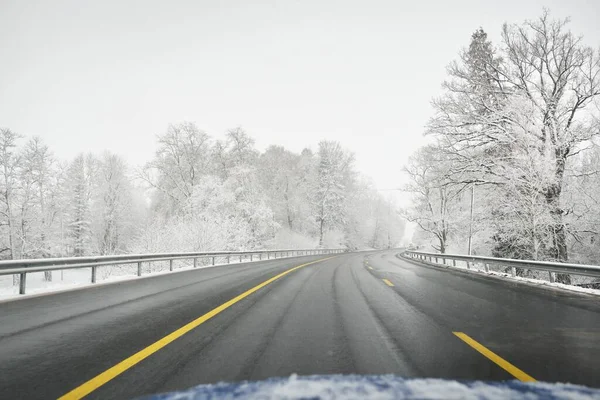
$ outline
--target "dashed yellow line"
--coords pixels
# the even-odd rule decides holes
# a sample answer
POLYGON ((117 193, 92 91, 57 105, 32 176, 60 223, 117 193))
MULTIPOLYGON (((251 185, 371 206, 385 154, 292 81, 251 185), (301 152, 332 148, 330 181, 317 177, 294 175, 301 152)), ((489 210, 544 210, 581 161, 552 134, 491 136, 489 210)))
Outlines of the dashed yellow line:
POLYGON ((453 332, 454 334, 470 346, 513 376, 519 380, 525 382, 534 382, 537 380, 532 377, 520 369, 509 362, 505 360, 493 352, 464 333, 460 332, 453 332))
POLYGON ((225 310, 253 293, 288 274, 298 269, 334 257, 330 257, 303 264, 287 270, 265 281, 241 294, 226 302, 191 322, 183 326, 166 336, 122 361, 62 396, 58 400, 80 399, 94 391, 156 352, 225 310))
POLYGON ((367 267, 371 270, 372 270, 374 269, 370 266, 367 267))
POLYGON ((387 279, 382 279, 388 286, 393 287, 394 287, 394 284, 390 281, 387 279))

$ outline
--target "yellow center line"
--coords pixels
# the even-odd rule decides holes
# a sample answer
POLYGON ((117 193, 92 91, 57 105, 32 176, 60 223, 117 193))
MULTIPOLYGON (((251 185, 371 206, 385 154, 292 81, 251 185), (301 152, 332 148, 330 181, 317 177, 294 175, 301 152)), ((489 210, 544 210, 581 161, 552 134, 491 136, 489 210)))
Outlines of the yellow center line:
POLYGON ((460 332, 453 332, 454 334, 470 346, 506 371, 519 380, 525 382, 534 382, 537 380, 532 377, 520 369, 509 362, 505 360, 493 352, 464 333, 460 332))
POLYGON ((372 270, 374 269, 370 266, 367 267, 371 270, 372 270))
POLYGON ((300 268, 335 257, 333 256, 303 264, 292 268, 269 279, 226 302, 198 318, 183 326, 159 340, 122 361, 62 396, 58 400, 63 400, 80 399, 102 386, 108 382, 174 341, 202 324, 253 293, 288 274, 300 268))
POLYGON ((388 286, 393 287, 394 287, 394 284, 390 281, 387 279, 382 279, 388 286))

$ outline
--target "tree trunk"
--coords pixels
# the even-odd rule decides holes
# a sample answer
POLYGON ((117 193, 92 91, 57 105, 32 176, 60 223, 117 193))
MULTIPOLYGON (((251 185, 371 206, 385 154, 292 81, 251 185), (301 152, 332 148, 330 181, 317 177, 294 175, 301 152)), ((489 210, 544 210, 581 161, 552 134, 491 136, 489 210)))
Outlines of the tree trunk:
MULTIPOLYGON (((551 254, 554 260, 560 262, 568 262, 567 242, 565 228, 563 220, 563 211, 560 206, 560 198, 562 190, 562 183, 564 174, 566 159, 566 153, 561 150, 556 150, 556 171, 555 169, 556 182, 549 186, 545 193, 546 201, 550 208, 550 214, 553 220, 552 231, 553 232, 552 241, 551 254)), ((556 281, 565 284, 571 284, 571 277, 567 274, 556 274, 556 281)))
MULTIPOLYGON (((9 238, 10 255, 10 259, 15 259, 15 247, 13 230, 12 211, 10 204, 10 198, 9 193, 7 188, 5 192, 5 199, 7 207, 7 223, 9 238)), ((14 286, 19 286, 20 282, 20 274, 14 274, 12 282, 14 286)), ((5 183, 8 185, 8 182, 5 183)), ((6 165, 5 168, 6 171, 6 165)))
POLYGON ((323 236, 324 224, 324 220, 322 217, 320 220, 320 233, 319 242, 319 246, 322 246, 323 244, 323 236))
POLYGON ((293 231, 293 224, 290 207, 289 200, 289 182, 286 175, 286 189, 284 193, 284 197, 286 204, 286 206, 287 220, 290 231, 293 231))
POLYGON ((446 250, 446 236, 444 232, 442 232, 438 237, 440 244, 439 250, 441 254, 445 254, 446 250))

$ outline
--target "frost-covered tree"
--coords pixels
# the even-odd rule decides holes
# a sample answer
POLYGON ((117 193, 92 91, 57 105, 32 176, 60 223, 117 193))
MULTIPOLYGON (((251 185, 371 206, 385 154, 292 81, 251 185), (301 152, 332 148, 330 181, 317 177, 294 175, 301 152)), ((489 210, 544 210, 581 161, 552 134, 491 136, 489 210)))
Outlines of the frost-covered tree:
POLYGON ((140 192, 132 183, 128 173, 128 166, 123 158, 115 154, 105 153, 98 162, 98 169, 95 198, 93 202, 94 214, 94 220, 93 229, 95 238, 100 254, 117 254, 127 252, 131 241, 135 236, 144 213, 144 206, 139 203, 140 192))
MULTIPOLYGON (((40 138, 34 137, 27 142, 20 155, 21 162, 19 167, 20 195, 20 213, 19 218, 20 222, 19 237, 21 245, 20 255, 27 258, 48 257, 52 255, 54 242, 51 232, 53 227, 56 213, 55 194, 58 189, 53 178, 56 174, 54 167, 54 159, 47 145, 42 142, 40 138)), ((45 279, 50 281, 52 277, 51 271, 45 271, 45 279)))
POLYGON ((403 226, 394 207, 380 196, 372 184, 358 178, 353 166, 353 155, 335 142, 321 142, 317 154, 308 148, 296 153, 279 146, 272 146, 262 153, 254 147, 254 139, 241 128, 230 129, 222 140, 214 140, 191 122, 169 125, 167 132, 158 138, 158 148, 154 158, 131 179, 130 168, 123 158, 114 154, 80 155, 69 161, 55 160, 49 148, 40 139, 34 138, 21 145, 19 135, 5 128, 0 136, 1 177, 0 182, 0 241, 3 258, 73 256, 143 252, 230 250, 291 247, 346 246, 353 248, 383 248, 399 242, 403 226))
POLYGON ((326 231, 342 226, 345 223, 347 214, 347 202, 355 178, 353 168, 354 156, 344 150, 338 142, 328 141, 323 141, 319 143, 319 160, 314 202, 316 209, 316 218, 319 228, 319 245, 323 245, 324 235, 326 231))
POLYGON ((92 223, 91 208, 92 195, 94 188, 94 178, 97 171, 97 162, 91 154, 87 155, 82 154, 76 157, 70 165, 67 174, 68 196, 67 229, 70 247, 70 252, 75 256, 81 256, 89 254, 93 251, 92 233, 91 227, 92 223))
POLYGON ((2 219, 2 227, 4 232, 1 253, 6 255, 5 258, 12 259, 18 258, 16 251, 16 237, 14 209, 15 205, 16 187, 18 183, 18 165, 20 160, 17 147, 20 136, 11 130, 3 127, 0 131, 0 175, 1 173, 0 182, 0 200, 2 208, 0 212, 2 219))
MULTIPOLYGON (((567 261, 568 229, 564 219, 568 210, 561 198, 569 159, 586 149, 591 139, 599 133, 597 110, 589 107, 600 93, 600 60, 597 52, 583 44, 582 38, 576 36, 567 29, 568 20, 553 20, 546 10, 540 18, 520 24, 505 24, 502 31, 502 50, 494 49, 481 30, 473 35, 470 48, 462 53, 459 62, 453 63, 448 70, 451 79, 444 85, 446 93, 434 102, 436 113, 428 127, 428 134, 435 136, 441 150, 452 160, 448 174, 456 184, 474 183, 495 186, 500 196, 510 193, 522 193, 530 201, 524 203, 514 200, 513 206, 525 207, 534 197, 538 208, 544 209, 544 218, 537 220, 547 225, 538 230, 546 236, 539 243, 548 244, 543 252, 527 250, 526 254, 536 254, 540 258, 567 261), (521 169, 533 165, 520 158, 524 156, 543 160, 543 167, 552 174, 541 179, 541 174, 519 175, 521 169), (537 204, 539 199, 544 199, 546 205, 537 204)), ((517 209, 512 213, 494 209, 489 215, 498 222, 509 216, 530 215, 517 209)), ((513 238, 507 239, 511 232, 499 231, 497 237, 502 237, 499 248, 508 249, 505 243, 518 241, 521 233, 515 230, 513 238)), ((568 276, 558 276, 559 280, 568 282, 568 276)))
POLYGON ((270 146, 260 157, 258 163, 259 178, 266 193, 276 221, 286 229, 303 234, 310 234, 312 230, 304 220, 312 213, 309 207, 312 179, 310 166, 313 160, 306 162, 304 157, 311 158, 306 152, 304 156, 291 152, 280 146, 270 146))
POLYGON ((435 243, 431 246, 441 253, 445 253, 452 235, 457 229, 457 220, 460 215, 459 210, 462 192, 465 186, 453 184, 448 175, 449 161, 438 147, 431 145, 420 149, 416 154, 412 156, 405 170, 410 180, 406 186, 405 190, 412 195, 412 206, 406 210, 406 216, 408 220, 417 224, 420 229, 435 238, 435 243))
POLYGON ((597 51, 583 44, 582 39, 567 29, 568 20, 553 20, 546 10, 537 21, 528 21, 521 25, 505 24, 502 33, 503 41, 506 47, 507 66, 503 72, 503 77, 514 89, 527 98, 533 107, 538 124, 541 128, 539 134, 535 136, 539 153, 551 157, 554 179, 542 190, 548 205, 551 209, 553 234, 551 251, 555 260, 564 261, 568 260, 567 247, 567 234, 563 220, 564 210, 561 201, 565 170, 568 159, 579 152, 591 138, 599 134, 597 123, 585 110, 600 93, 600 57, 597 51))
POLYGON ((177 213, 190 198, 199 180, 210 169, 210 137, 194 124, 189 122, 169 126, 167 131, 164 135, 158 136, 158 147, 154 159, 147 164, 138 174, 145 182, 155 189, 156 202, 155 206, 160 207, 163 212, 170 214, 177 213))

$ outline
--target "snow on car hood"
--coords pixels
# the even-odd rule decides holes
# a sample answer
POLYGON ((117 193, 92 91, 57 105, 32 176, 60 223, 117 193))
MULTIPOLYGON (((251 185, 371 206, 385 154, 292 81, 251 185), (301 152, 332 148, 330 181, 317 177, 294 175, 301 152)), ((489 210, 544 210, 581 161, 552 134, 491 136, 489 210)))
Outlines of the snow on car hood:
POLYGON ((541 382, 527 383, 516 381, 493 382, 475 381, 458 381, 438 379, 406 379, 391 375, 366 376, 354 375, 305 376, 292 375, 288 378, 273 378, 262 381, 200 385, 185 391, 153 395, 142 399, 147 400, 206 400, 249 399, 263 400, 278 399, 401 399, 473 399, 481 400, 488 399, 575 399, 579 400, 600 398, 600 390, 577 385, 546 383, 541 382))

